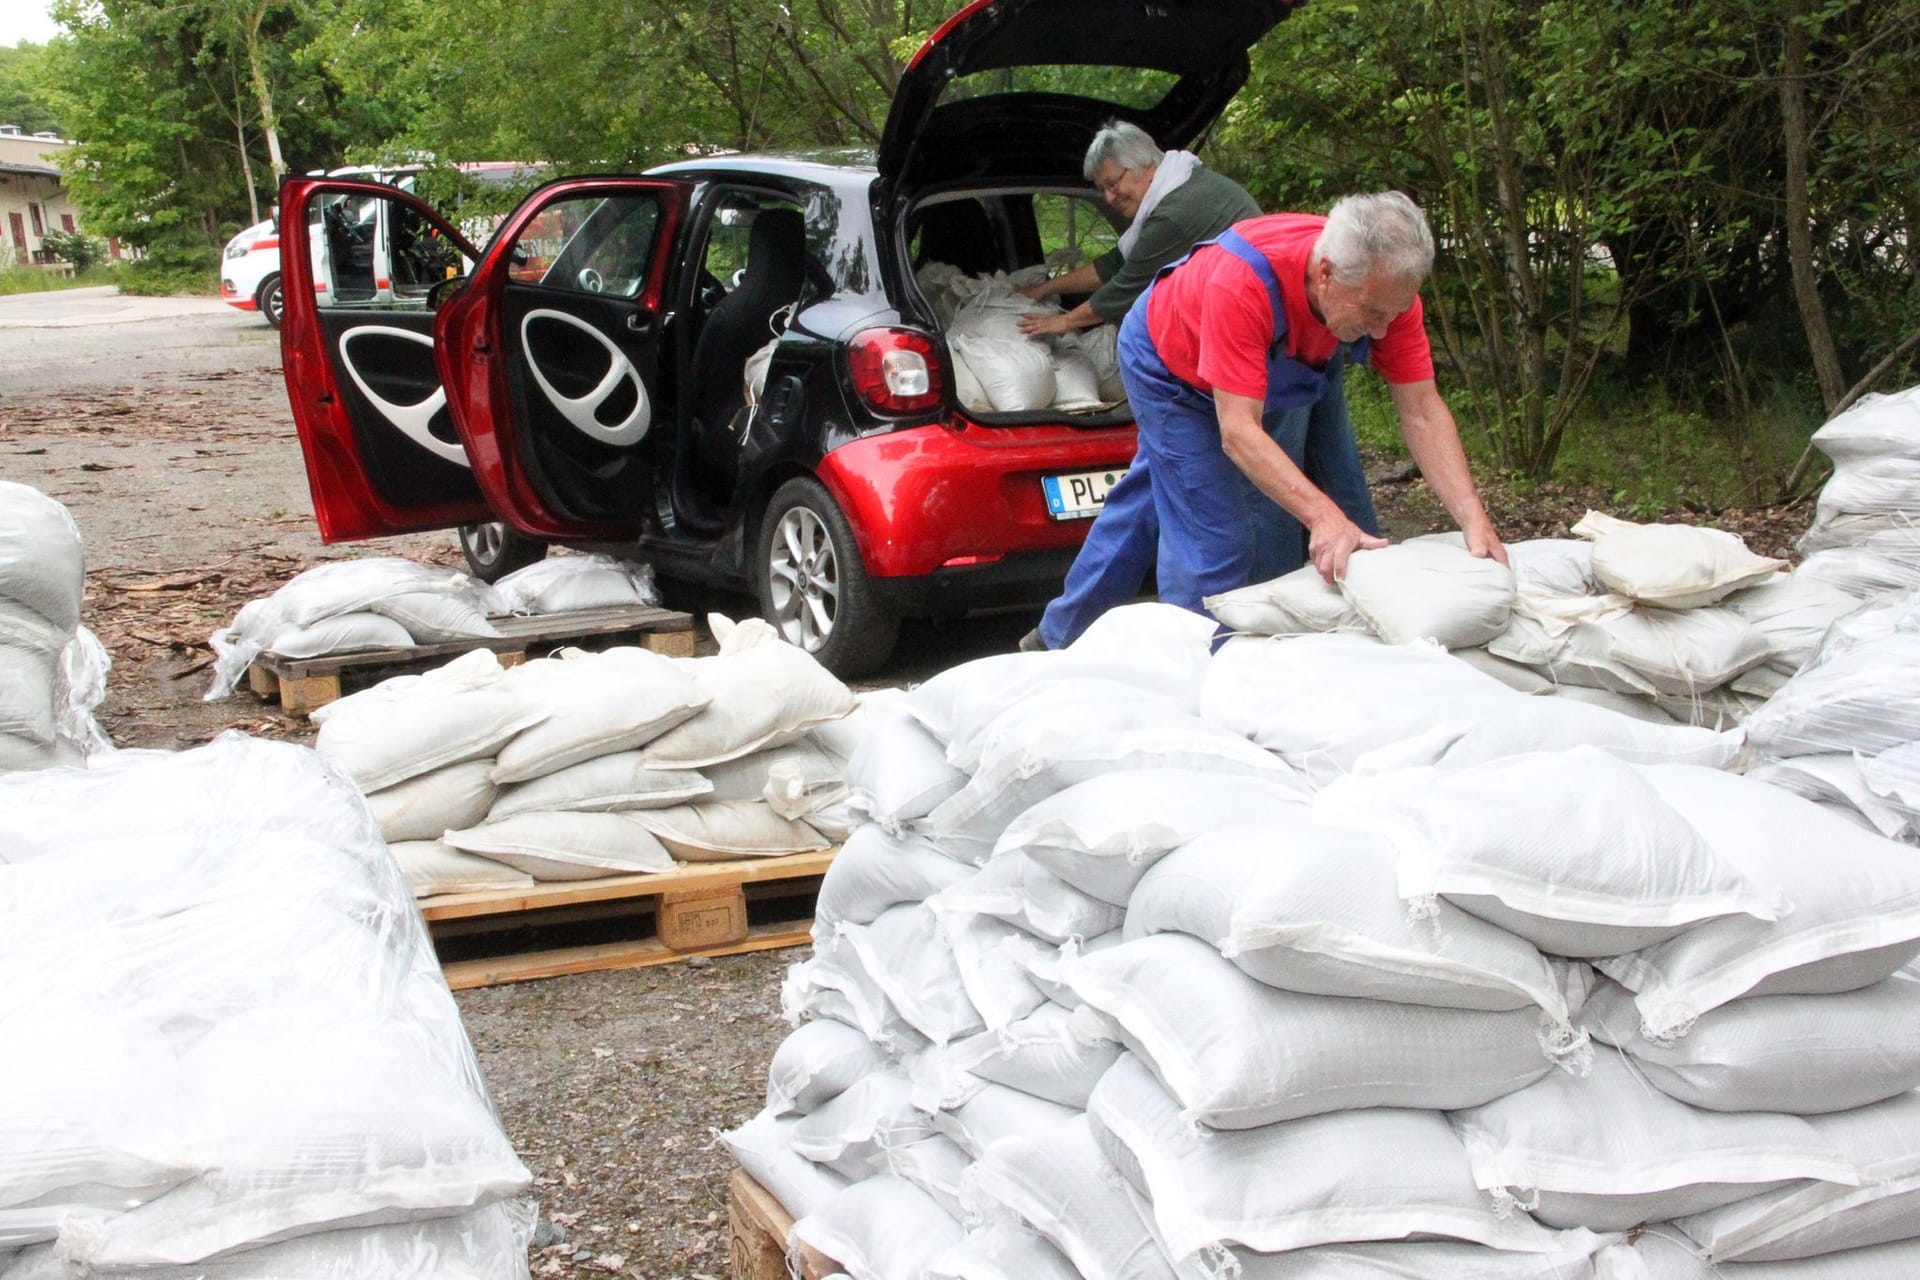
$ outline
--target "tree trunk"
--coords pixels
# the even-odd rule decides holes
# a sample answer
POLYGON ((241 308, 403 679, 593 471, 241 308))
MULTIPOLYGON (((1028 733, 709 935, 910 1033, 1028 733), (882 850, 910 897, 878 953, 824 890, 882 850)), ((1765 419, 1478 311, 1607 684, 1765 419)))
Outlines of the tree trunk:
POLYGON ((235 126, 237 147, 250 206, 250 226, 261 222, 256 184, 248 150, 244 127, 244 112, 238 109, 240 105, 236 100, 235 126))
POLYGON ((270 166, 276 187, 287 171, 277 132, 277 117, 262 58, 260 30, 265 18, 266 6, 262 4, 254 9, 245 26, 245 41, 251 81, 259 109, 263 136, 267 144, 270 166))
POLYGON ((1811 138, 1807 115, 1804 78, 1808 71, 1810 42, 1805 22, 1807 0, 1786 0, 1782 7, 1785 32, 1779 88, 1786 167, 1784 198, 1793 290, 1825 407, 1830 414, 1846 390, 1839 359, 1818 289, 1813 258, 1814 251, 1809 192, 1811 138))

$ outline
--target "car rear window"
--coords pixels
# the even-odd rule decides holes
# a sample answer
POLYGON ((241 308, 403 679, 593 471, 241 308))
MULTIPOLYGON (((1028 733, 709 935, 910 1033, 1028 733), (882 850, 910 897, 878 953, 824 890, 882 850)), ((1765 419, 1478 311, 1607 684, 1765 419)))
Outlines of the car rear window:
POLYGON ((1087 98, 1142 112, 1159 104, 1181 78, 1175 73, 1144 68, 1067 65, 1034 65, 984 71, 956 77, 945 86, 939 100, 942 105, 956 101, 1004 94, 1041 93, 1087 98))

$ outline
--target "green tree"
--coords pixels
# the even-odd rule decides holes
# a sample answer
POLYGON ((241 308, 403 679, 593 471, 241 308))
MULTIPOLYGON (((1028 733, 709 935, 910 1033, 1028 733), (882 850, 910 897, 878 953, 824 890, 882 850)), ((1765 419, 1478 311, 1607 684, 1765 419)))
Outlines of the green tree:
POLYGON ((46 46, 22 41, 11 48, 0 45, 0 123, 17 125, 26 133, 50 131, 66 135, 66 131, 47 87, 45 74, 46 46))

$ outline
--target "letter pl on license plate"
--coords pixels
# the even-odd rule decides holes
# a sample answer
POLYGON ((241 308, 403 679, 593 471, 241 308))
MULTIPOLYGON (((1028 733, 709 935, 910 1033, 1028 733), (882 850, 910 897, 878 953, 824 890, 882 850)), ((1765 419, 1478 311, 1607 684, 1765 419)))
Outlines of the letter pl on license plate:
POLYGON ((1042 476, 1043 490, 1046 496, 1049 515, 1056 520, 1084 519, 1096 516, 1102 508, 1107 494, 1124 473, 1125 467, 1103 470, 1042 476))

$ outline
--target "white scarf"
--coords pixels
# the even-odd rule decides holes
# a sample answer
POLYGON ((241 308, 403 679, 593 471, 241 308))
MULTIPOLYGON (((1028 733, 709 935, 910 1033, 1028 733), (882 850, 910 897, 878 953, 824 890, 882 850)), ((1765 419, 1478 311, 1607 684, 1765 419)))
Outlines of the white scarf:
POLYGON ((1142 228, 1164 196, 1187 181, 1200 166, 1197 156, 1188 152, 1176 150, 1165 152, 1157 166, 1155 174, 1130 225, 1121 236, 1118 247, 1124 257, 1130 257, 1142 228))

